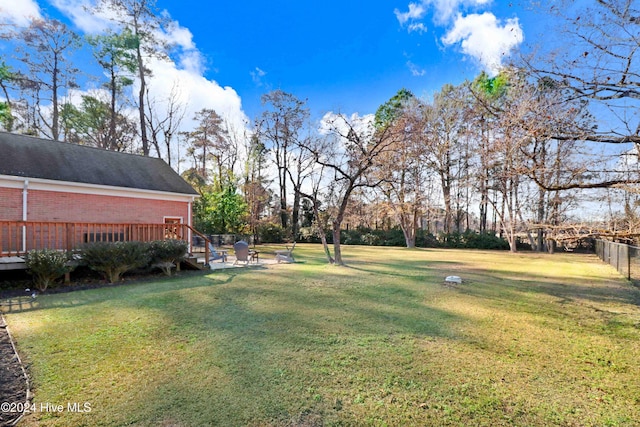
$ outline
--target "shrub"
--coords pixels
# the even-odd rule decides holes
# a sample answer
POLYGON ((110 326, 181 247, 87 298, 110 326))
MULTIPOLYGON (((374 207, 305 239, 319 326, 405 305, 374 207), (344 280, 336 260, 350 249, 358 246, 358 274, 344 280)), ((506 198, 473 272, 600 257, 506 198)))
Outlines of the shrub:
POLYGON ((48 249, 41 250, 33 250, 27 253, 25 257, 25 261, 28 273, 32 275, 37 289, 43 292, 50 286, 54 284, 56 279, 71 271, 74 268, 68 263, 69 259, 66 253, 48 249))
POLYGON ((355 229, 341 230, 341 244, 350 245, 361 245, 365 244, 362 239, 362 234, 365 229, 359 229, 355 229))
POLYGON ((432 234, 424 230, 419 229, 417 233, 416 240, 416 247, 425 247, 434 248, 439 246, 439 243, 436 237, 432 234))
POLYGON ((174 266, 185 258, 189 247, 185 241, 177 240, 162 240, 150 242, 150 256, 152 266, 160 268, 167 276, 171 276, 171 270, 174 266))
POLYGON ((284 241, 285 231, 280 225, 274 223, 268 222, 270 223, 263 223, 257 226, 257 235, 260 243, 281 243, 284 241))
POLYGON ((97 242, 86 245, 81 252, 83 261, 92 269, 101 273, 111 283, 118 281, 124 273, 133 269, 147 266, 150 262, 150 244, 141 242, 97 242))
POLYGON ((509 244, 506 240, 491 233, 478 233, 471 231, 467 231, 464 235, 465 247, 475 249, 505 250, 509 250, 509 244))
POLYGON ((403 232, 401 228, 397 227, 384 231, 384 240, 382 245, 387 246, 392 246, 401 247, 406 246, 406 240, 403 232))
POLYGON ((509 245, 507 241, 491 233, 478 233, 474 231, 468 230, 463 233, 455 232, 447 234, 441 234, 439 239, 443 247, 454 248, 479 249, 501 250, 509 249, 509 245))
POLYGON ((301 227, 297 236, 296 241, 303 243, 320 243, 321 241, 320 237, 319 237, 317 232, 315 231, 313 227, 301 227))

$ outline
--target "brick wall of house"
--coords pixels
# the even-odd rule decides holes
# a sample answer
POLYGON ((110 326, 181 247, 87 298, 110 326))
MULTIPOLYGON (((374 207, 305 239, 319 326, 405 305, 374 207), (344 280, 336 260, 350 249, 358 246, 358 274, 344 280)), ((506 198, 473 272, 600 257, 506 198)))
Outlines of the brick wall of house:
POLYGON ((0 188, 0 220, 9 220, 13 221, 22 220, 22 189, 16 188, 0 188))
POLYGON ((188 222, 188 203, 183 202, 96 195, 30 190, 28 196, 28 220, 33 221, 86 222, 115 223, 164 223, 164 217, 182 217, 184 223, 188 222))

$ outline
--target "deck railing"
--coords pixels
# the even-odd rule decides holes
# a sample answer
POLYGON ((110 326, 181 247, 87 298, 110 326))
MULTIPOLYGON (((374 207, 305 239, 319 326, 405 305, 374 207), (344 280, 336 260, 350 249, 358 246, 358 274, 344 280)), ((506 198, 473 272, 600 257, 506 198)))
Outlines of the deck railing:
POLYGON ((50 249, 72 251, 80 248, 86 243, 103 241, 107 242, 128 241, 146 241, 175 239, 187 241, 191 252, 191 235, 197 235, 205 240, 205 257, 209 260, 209 240, 202 234, 187 224, 165 223, 160 224, 124 223, 83 223, 61 222, 21 221, 0 221, 0 257, 21 256, 31 250, 50 249))

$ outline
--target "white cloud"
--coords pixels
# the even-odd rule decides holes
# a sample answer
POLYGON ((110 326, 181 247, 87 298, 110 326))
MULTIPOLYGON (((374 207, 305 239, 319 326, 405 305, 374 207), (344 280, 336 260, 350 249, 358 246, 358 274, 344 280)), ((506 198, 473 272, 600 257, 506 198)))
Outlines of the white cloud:
POLYGON ((38 4, 33 0, 3 0, 0 4, 0 20, 6 24, 12 24, 23 27, 28 26, 32 18, 42 18, 38 4))
POLYGON ((450 21, 453 16, 459 11, 464 8, 473 8, 489 4, 492 0, 425 0, 426 3, 431 3, 434 7, 436 12, 434 19, 436 22, 445 23, 450 21))
POLYGON ((175 63, 158 59, 151 59, 148 64, 149 68, 153 71, 153 78, 148 83, 150 92, 160 105, 168 98, 174 85, 177 85, 178 98, 187 108, 183 125, 186 130, 193 127, 192 119, 196 112, 204 108, 213 109, 237 129, 244 129, 249 121, 242 109, 241 98, 233 88, 220 86, 217 82, 208 79, 192 70, 177 67, 175 63))
POLYGON ((426 70, 423 69, 419 67, 414 63, 411 61, 407 61, 406 65, 409 69, 414 77, 418 77, 423 76, 426 74, 426 70))
POLYGON ((171 21, 170 25, 166 29, 166 31, 158 34, 159 38, 160 37, 170 44, 174 44, 184 49, 188 50, 192 50, 196 49, 195 43, 193 41, 193 35, 190 30, 186 28, 181 26, 177 21, 171 21))
POLYGON ((252 81, 259 87, 263 86, 262 77, 264 77, 267 73, 263 70, 256 66, 255 70, 250 72, 251 78, 252 76, 252 81))
MULTIPOLYGON (((450 21, 453 16, 462 9, 469 8, 475 8, 489 4, 493 0, 421 0, 420 3, 410 3, 408 6, 409 10, 403 13, 397 9, 393 10, 399 22, 403 27, 407 22, 413 23, 424 18, 429 8, 433 8, 435 12, 433 18, 434 22, 441 24, 445 24, 450 21)), ((409 25, 409 31, 412 32, 412 25, 409 25)))
POLYGON ((413 23, 408 26, 408 32, 418 32, 421 34, 427 31, 427 27, 423 24, 425 23, 413 23))
POLYGON ((459 43, 463 53, 472 57, 480 63, 485 70, 492 74, 496 74, 502 66, 503 59, 510 55, 511 51, 522 42, 524 37, 522 29, 517 18, 509 19, 502 26, 500 21, 491 13, 486 12, 481 15, 475 14, 466 16, 458 15, 452 29, 441 39, 445 45, 451 45, 459 43))
POLYGON ((393 10, 396 16, 401 25, 404 25, 407 21, 412 20, 422 19, 426 12, 426 8, 423 4, 409 3, 409 11, 404 13, 401 12, 397 9, 393 10))
POLYGON ((89 1, 85 0, 53 0, 52 4, 63 13, 82 31, 88 34, 97 34, 102 33, 109 29, 117 26, 111 18, 115 18, 115 12, 111 11, 92 11, 93 4, 89 1))

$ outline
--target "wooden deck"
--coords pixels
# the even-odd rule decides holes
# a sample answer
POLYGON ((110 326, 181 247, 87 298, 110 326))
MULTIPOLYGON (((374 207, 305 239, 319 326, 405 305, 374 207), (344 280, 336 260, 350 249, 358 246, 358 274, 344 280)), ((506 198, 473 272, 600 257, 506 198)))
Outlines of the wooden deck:
POLYGON ((0 271, 7 270, 12 270, 25 269, 26 267, 24 259, 22 257, 12 256, 10 257, 0 257, 0 271))
POLYGON ((51 249, 65 251, 72 251, 80 249, 83 245, 93 242, 146 241, 175 239, 186 241, 189 245, 189 253, 193 252, 192 241, 193 236, 198 236, 204 241, 203 254, 205 259, 209 259, 209 239, 187 224, 121 223, 82 223, 60 222, 24 221, 0 221, 0 270, 24 268, 22 256, 32 250, 51 249))

